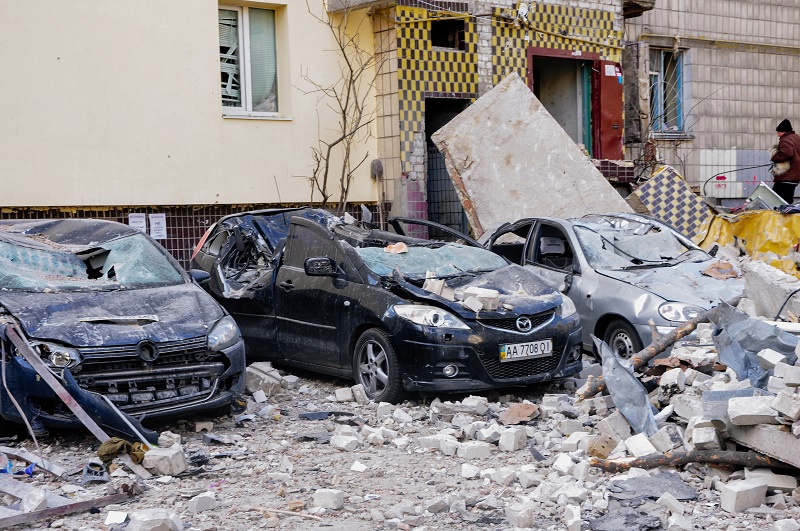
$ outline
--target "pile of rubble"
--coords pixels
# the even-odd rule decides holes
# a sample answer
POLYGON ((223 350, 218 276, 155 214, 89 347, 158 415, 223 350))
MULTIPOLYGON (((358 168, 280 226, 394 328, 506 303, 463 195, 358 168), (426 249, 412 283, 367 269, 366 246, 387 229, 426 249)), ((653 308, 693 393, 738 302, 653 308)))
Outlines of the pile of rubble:
POLYGON ((800 372, 796 323, 776 323, 757 314, 777 315, 766 305, 796 289, 790 279, 776 283, 774 270, 744 265, 750 290, 735 308, 722 304, 691 335, 674 344, 668 354, 640 366, 608 355, 602 344, 603 364, 584 362, 585 369, 572 380, 504 395, 496 392, 450 400, 417 401, 396 405, 370 402, 361 386, 337 386, 334 380, 299 378, 259 361, 247 368, 247 410, 232 417, 178 421, 161 427, 158 445, 143 453, 122 441, 93 442, 79 435, 66 435, 35 452, 9 443, 0 450, 0 527, 127 530, 306 529, 321 527, 354 530, 395 529, 593 529, 734 529, 764 527, 783 531, 800 530, 800 491, 797 480, 800 465, 800 372), (773 291, 752 288, 763 284, 773 286, 773 291), (606 386, 606 394, 592 392, 606 386))
MULTIPOLYGON (((101 512, 48 517, 49 526, 70 529, 250 529, 258 527, 296 529, 330 526, 346 529, 654 529, 735 528, 772 524, 777 530, 799 529, 800 507, 794 497, 796 471, 760 468, 739 470, 697 463, 677 469, 668 465, 649 470, 639 467, 611 472, 598 465, 705 443, 712 429, 723 445, 719 422, 703 417, 703 394, 735 392, 729 386, 746 387, 721 371, 709 376, 696 369, 670 373, 651 394, 654 401, 669 395, 675 421, 663 423, 654 437, 633 434, 629 423, 608 395, 579 400, 564 390, 543 395, 468 396, 459 401, 408 402, 400 406, 367 402, 360 386, 335 388, 331 382, 296 379, 259 362, 248 371, 251 396, 243 416, 194 422, 182 421, 161 432, 159 447, 148 450, 142 463, 155 477, 144 480, 111 464, 105 481, 80 483, 80 474, 56 476, 40 470, 7 481, 70 500, 94 500, 138 486, 124 502, 114 501, 101 512)), ((87 442, 71 440, 44 449, 71 470, 97 448, 87 442)), ((14 493, 4 500, 9 509, 32 515, 43 506, 21 505, 14 493)), ((592 364, 579 377, 599 376, 600 365, 592 364)), ((672 350, 674 355, 691 352, 704 347, 684 346, 672 350)))

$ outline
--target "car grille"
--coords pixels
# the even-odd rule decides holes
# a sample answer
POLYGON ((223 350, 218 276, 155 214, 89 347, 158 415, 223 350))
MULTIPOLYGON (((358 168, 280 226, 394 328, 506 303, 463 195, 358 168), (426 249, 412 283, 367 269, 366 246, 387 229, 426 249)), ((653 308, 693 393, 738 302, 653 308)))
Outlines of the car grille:
MULTIPOLYGON (((518 316, 513 318, 493 319, 478 319, 478 322, 488 327, 510 331, 519 332, 516 324, 518 317, 524 317, 522 316, 518 316)), ((555 318, 555 311, 548 311, 537 314, 523 316, 530 318, 532 325, 532 329, 529 333, 549 323, 555 318)))
POLYGON ((484 353, 479 354, 479 358, 490 376, 495 380, 506 380, 520 378, 553 371, 558 365, 562 356, 563 349, 554 348, 553 352, 549 357, 518 360, 506 362, 501 362, 499 356, 496 352, 491 355, 484 353))
POLYGON ((208 351, 205 336, 185 340, 156 343, 159 355, 157 359, 148 363, 139 357, 137 345, 89 347, 77 348, 84 361, 72 371, 78 385, 85 389, 105 395, 121 409, 128 412, 144 412, 201 400, 215 394, 220 388, 219 378, 226 369, 225 356, 219 353, 208 351))

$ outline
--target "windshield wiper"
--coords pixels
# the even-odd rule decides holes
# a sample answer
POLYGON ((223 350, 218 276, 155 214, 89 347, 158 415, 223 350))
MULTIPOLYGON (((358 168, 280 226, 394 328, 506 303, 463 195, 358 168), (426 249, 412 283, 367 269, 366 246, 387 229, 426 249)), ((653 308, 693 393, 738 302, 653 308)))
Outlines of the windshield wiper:
POLYGON ((156 315, 134 315, 132 316, 116 316, 94 317, 86 317, 78 319, 81 322, 99 323, 126 324, 139 324, 145 322, 159 322, 159 317, 156 315))

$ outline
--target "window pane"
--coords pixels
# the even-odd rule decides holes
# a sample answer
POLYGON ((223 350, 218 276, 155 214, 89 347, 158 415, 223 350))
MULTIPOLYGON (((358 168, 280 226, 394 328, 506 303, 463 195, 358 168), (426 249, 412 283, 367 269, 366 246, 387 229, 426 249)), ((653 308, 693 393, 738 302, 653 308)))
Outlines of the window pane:
POLYGON ((220 54, 222 106, 233 107, 241 107, 242 103, 240 87, 240 65, 239 18, 239 11, 219 9, 219 32, 220 54))
POLYGON ((682 121, 680 115, 681 92, 682 84, 680 62, 680 55, 676 55, 670 52, 664 52, 663 62, 664 78, 664 126, 668 129, 674 130, 682 128, 682 121))
POLYGON ((268 112, 277 112, 276 58, 275 35, 275 20, 274 11, 270 10, 249 8, 250 69, 253 111, 268 112))

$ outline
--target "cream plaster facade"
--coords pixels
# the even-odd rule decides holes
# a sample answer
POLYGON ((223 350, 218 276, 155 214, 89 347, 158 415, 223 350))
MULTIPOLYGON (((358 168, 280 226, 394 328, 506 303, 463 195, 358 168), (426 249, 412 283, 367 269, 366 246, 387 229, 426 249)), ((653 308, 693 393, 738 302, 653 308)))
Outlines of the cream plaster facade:
MULTIPOLYGON (((264 119, 222 117, 217 0, 189 0, 118 2, 32 0, 0 3, 0 45, 4 51, 0 56, 0 178, 4 191, 0 207, 41 207, 120 205, 227 205, 307 203, 310 199, 311 149, 322 135, 330 138, 337 116, 317 94, 303 93, 310 88, 304 77, 331 84, 339 77, 336 47, 328 29, 309 14, 305 1, 290 1, 229 3, 276 10, 279 117, 264 119)), ((380 185, 370 177, 370 160, 379 157, 374 123, 360 137, 353 160, 368 160, 358 170, 348 199, 353 202, 376 202, 380 185)), ((359 44, 369 51, 374 48, 372 21, 360 25, 359 44)), ((325 11, 321 0, 308 1, 321 17, 325 11)), ((371 97, 368 112, 374 115, 375 97, 371 97)), ((350 16, 367 17, 366 9, 350 16)))

